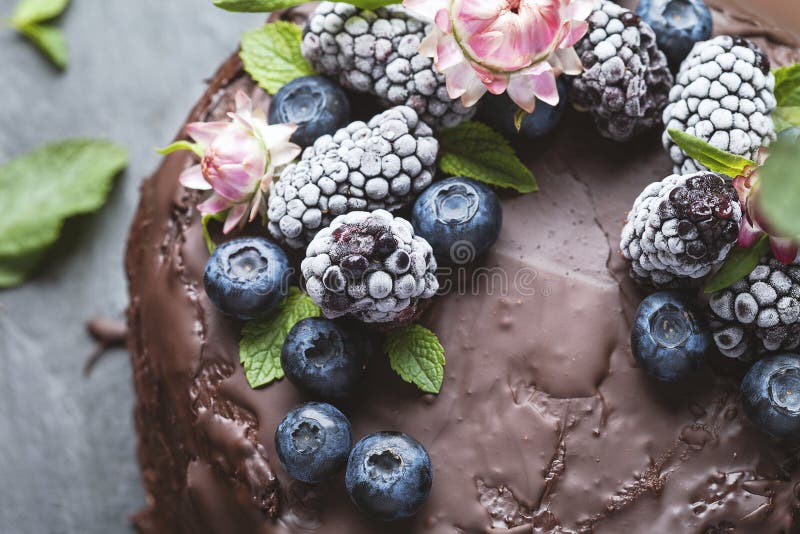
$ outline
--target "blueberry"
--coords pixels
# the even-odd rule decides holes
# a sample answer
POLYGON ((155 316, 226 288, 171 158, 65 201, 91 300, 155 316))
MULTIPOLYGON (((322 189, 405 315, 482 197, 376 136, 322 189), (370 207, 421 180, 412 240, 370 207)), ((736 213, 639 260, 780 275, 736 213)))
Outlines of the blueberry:
POLYGON ((741 386, 742 402, 744 411, 754 424, 764 432, 776 438, 794 440, 800 440, 800 354, 780 354, 766 357, 756 362, 744 377, 741 386))
POLYGON ((267 240, 259 237, 245 237, 226 242, 218 246, 207 262, 204 275, 204 284, 206 292, 212 302, 226 314, 244 320, 260 317, 273 312, 286 294, 290 274, 288 258, 281 248, 267 240))
POLYGON ((651 295, 644 299, 636 313, 631 340, 633 355, 647 374, 658 380, 673 382, 684 378, 701 366, 713 343, 711 334, 690 300, 681 294, 673 292, 660 292, 651 295))
POLYGON ((520 136, 533 139, 544 137, 553 131, 560 121, 562 114, 568 103, 568 86, 563 76, 556 81, 559 95, 559 102, 556 106, 552 106, 542 101, 537 101, 534 113, 525 116, 519 132, 515 125, 515 117, 520 108, 506 94, 498 95, 488 94, 481 99, 479 110, 479 119, 509 138, 520 136))
POLYGON ((417 235, 426 239, 432 247, 437 260, 444 263, 465 264, 484 253, 497 241, 502 225, 502 209, 496 194, 488 187, 471 179, 460 177, 455 177, 436 182, 424 191, 414 204, 412 215, 412 224, 417 235))
POLYGON ((344 414, 332 405, 324 403, 309 402, 290 411, 278 426, 275 435, 275 443, 278 456, 288 474, 294 479, 309 483, 320 483, 343 469, 352 445, 351 426, 344 414))
POLYGON ((368 355, 369 346, 362 334, 358 334, 327 319, 317 318, 308 318, 297 323, 290 331, 282 349, 281 358, 282 367, 289 380, 297 387, 316 397, 323 398, 342 398, 351 396, 363 375, 368 355))
POLYGON ((350 121, 350 106, 347 96, 342 88, 322 76, 305 76, 294 80, 283 86, 273 97, 269 111, 269 124, 294 123, 299 127, 290 140, 304 147, 312 145, 316 139, 326 134, 333 134, 350 121))
POLYGON ((378 432, 362 439, 355 445, 348 458, 345 481, 347 490, 354 503, 364 512, 380 520, 391 521, 408 517, 414 514, 428 498, 432 484, 433 471, 429 455, 422 445, 408 435, 398 432, 378 432))
POLYGON ((641 0, 636 11, 639 15, 655 32, 659 49, 666 54, 671 69, 676 71, 692 49, 695 43, 710 39, 712 31, 712 19, 710 11, 703 0, 641 0))
POLYGON ((785 129, 778 133, 778 140, 784 142, 795 144, 800 143, 800 127, 795 126, 785 129))

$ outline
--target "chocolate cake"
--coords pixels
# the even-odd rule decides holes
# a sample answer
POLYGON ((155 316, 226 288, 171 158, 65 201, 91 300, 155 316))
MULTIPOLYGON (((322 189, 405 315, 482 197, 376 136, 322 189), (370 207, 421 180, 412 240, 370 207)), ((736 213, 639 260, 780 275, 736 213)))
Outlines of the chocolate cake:
MULTIPOLYGON (((223 316, 210 302, 202 287, 203 270, 208 257, 197 207, 200 195, 179 185, 178 176, 192 161, 191 153, 171 153, 142 188, 142 198, 130 235, 125 263, 130 286, 129 339, 137 398, 135 419, 146 506, 133 521, 145 533, 318 533, 323 534, 530 532, 733 532, 800 533, 800 448, 771 440, 747 421, 739 406, 738 368, 722 358, 689 382, 669 386, 652 381, 637 367, 630 350, 631 319, 642 296, 628 277, 628 267, 619 254, 618 238, 632 201, 644 186, 671 174, 672 162, 661 146, 659 130, 623 145, 601 138, 589 117, 572 111, 554 134, 536 145, 517 143, 516 150, 537 176, 541 192, 525 196, 503 195, 504 226, 498 243, 483 261, 487 276, 473 278, 475 286, 437 299, 422 321, 440 337, 448 358, 441 394, 426 395, 396 377, 380 354, 372 358, 360 393, 340 407, 351 420, 355 439, 378 430, 399 430, 411 434, 428 449, 435 469, 431 497, 415 517, 391 524, 373 522, 356 510, 343 488, 342 475, 316 487, 291 480, 277 461, 273 435, 282 416, 306 399, 286 379, 255 390, 248 385, 237 355, 241 323, 223 316)), ((711 0, 716 33, 747 36, 767 51, 776 66, 799 60, 797 37, 800 33, 800 13, 790 0, 711 0)), ((236 54, 220 68, 188 121, 210 120, 232 110, 235 91, 244 90, 266 109, 270 98, 246 75, 236 54)), ((309 7, 272 15, 303 22, 309 7)))

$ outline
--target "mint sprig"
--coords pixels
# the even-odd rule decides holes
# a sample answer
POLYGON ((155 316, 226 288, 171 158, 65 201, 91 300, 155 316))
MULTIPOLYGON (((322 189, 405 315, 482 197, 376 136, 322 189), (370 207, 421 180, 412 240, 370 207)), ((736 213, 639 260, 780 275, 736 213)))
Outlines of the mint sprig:
POLYGON ((775 126, 776 131, 780 131, 795 126, 800 126, 800 63, 772 70, 776 81, 774 91, 777 103, 777 107, 772 116, 775 126))
POLYGON ((268 318, 250 321, 243 326, 239 345, 240 361, 244 368, 247 381, 253 389, 283 378, 284 374, 280 360, 282 347, 291 328, 302 319, 320 316, 320 309, 313 301, 296 287, 290 287, 288 294, 275 313, 268 318))
POLYGON ((68 47, 62 31, 50 23, 54 19, 62 14, 69 4, 69 0, 21 0, 15 9, 11 21, 11 26, 17 31, 29 39, 34 45, 38 47, 53 64, 60 69, 66 68, 68 61, 68 47))
POLYGON ((314 70, 301 53, 302 29, 294 23, 283 21, 269 23, 258 29, 245 32, 242 38, 240 55, 246 71, 260 86, 271 94, 275 94, 282 86, 298 77, 314 74, 314 70))
POLYGON ((445 361, 444 350, 435 333, 420 325, 410 325, 390 332, 387 336, 385 348, 389 356, 391 368, 405 381, 414 384, 423 392, 438 394, 443 382, 445 361))
POLYGON ((759 208, 775 231, 776 235, 791 236, 800 236, 800 218, 798 212, 800 205, 800 142, 793 142, 786 140, 781 140, 771 145, 769 155, 760 172, 760 193, 758 197, 759 208))
POLYGON ((519 159, 513 149, 502 135, 483 123, 469 120, 455 127, 443 130, 438 137, 441 149, 440 153, 439 166, 442 171, 449 174, 471 178, 494 186, 514 189, 519 193, 535 192, 538 188, 535 178, 531 172, 519 159))
POLYGON ((748 248, 737 247, 728 257, 723 265, 707 282, 703 292, 710 294, 723 290, 749 275, 758 264, 761 258, 769 253, 770 245, 768 236, 764 235, 756 244, 748 248))
MULTIPOLYGON (((214 5, 222 9, 233 12, 270 12, 299 5, 306 2, 308 0, 215 0, 214 5)), ((388 5, 400 3, 400 0, 349 0, 349 3, 357 7, 365 9, 373 9, 388 5)))
POLYGON ((746 167, 756 165, 756 163, 746 158, 734 155, 719 149, 708 143, 680 130, 673 129, 669 129, 668 133, 675 143, 690 157, 710 169, 711 171, 723 174, 732 178, 741 175, 746 167))
POLYGON ((3 215, 0 220, 0 287, 11 287, 24 281, 38 265, 45 251, 57 240, 64 222, 69 217, 94 212, 103 205, 112 186, 114 177, 127 165, 128 155, 127 150, 108 141, 87 139, 73 139, 46 145, 12 160, 0 167, 0 211, 3 215))

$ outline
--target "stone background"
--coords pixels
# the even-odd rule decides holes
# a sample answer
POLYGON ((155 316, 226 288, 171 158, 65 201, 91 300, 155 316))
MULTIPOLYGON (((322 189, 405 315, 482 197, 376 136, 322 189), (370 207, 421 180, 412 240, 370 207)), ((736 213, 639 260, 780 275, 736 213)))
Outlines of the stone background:
MULTIPOLYGON (((70 44, 71 60, 67 72, 59 73, 31 46, 3 24, 0 31, 0 163, 49 141, 75 136, 107 137, 130 148, 132 160, 127 172, 121 176, 101 213, 70 222, 42 272, 21 288, 0 292, 0 532, 11 534, 79 533, 90 534, 131 532, 127 517, 141 507, 143 500, 134 452, 131 371, 125 350, 114 350, 99 362, 90 378, 82 377, 82 365, 94 346, 83 325, 94 316, 121 317, 128 300, 122 262, 127 229, 137 203, 140 180, 155 169, 159 158, 152 148, 167 145, 204 88, 203 82, 236 47, 242 30, 257 27, 266 16, 229 14, 214 7, 209 0, 75 0, 59 23, 70 44)), ((16 0, 0 0, 0 20, 10 17, 16 0)))

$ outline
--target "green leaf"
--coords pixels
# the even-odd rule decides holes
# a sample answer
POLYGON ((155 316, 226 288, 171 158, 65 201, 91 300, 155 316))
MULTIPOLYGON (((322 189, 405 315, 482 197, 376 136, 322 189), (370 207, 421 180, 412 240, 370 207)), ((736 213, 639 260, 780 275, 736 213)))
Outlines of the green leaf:
POLYGON ((707 281, 704 291, 709 294, 725 289, 733 284, 749 275, 758 264, 761 258, 767 254, 770 249, 769 237, 765 234, 756 244, 749 248, 737 247, 728 257, 723 266, 707 281))
POLYGON ((524 110, 518 109, 514 117, 514 126, 517 132, 521 131, 523 121, 527 117, 528 113, 524 110))
POLYGON ((168 155, 175 152, 187 150, 192 152, 199 157, 202 158, 204 154, 202 147, 199 144, 184 140, 180 140, 160 149, 156 149, 156 152, 161 155, 168 155))
POLYGON ((15 28, 20 28, 26 25, 48 21, 62 14, 69 3, 69 0, 21 0, 17 5, 13 14, 11 22, 15 28))
POLYGON ((800 105, 796 106, 778 107, 774 112, 772 116, 775 126, 775 130, 779 132, 785 129, 795 126, 800 126, 800 105))
POLYGON ((420 325, 412 325, 391 331, 388 335, 386 341, 386 348, 392 369, 405 381, 416 385, 421 391, 429 393, 439 393, 443 382, 445 361, 444 350, 435 333, 420 325))
POLYGON ((0 257, 21 257, 48 247, 57 239, 64 220, 69 217, 94 212, 103 205, 111 188, 115 176, 127 165, 128 154, 125 149, 108 141, 85 139, 74 139, 49 144, 8 162, 0 168, 0 211, 3 215, 0 219, 0 257))
MULTIPOLYGON (((270 12, 298 5, 306 2, 308 0, 215 0, 214 5, 225 10, 235 12, 270 12)), ((364 9, 374 9, 378 7, 399 3, 401 0, 350 0, 348 3, 364 9)))
POLYGON ((26 25, 15 28, 27 38, 44 53, 47 58, 58 68, 62 70, 66 68, 68 61, 68 47, 62 31, 54 26, 31 23, 26 25))
POLYGON ((239 346, 240 360, 244 368, 247 381, 252 388, 256 388, 280 379, 284 376, 280 361, 281 348, 291 328, 302 319, 320 316, 320 310, 309 297, 295 287, 291 287, 286 297, 275 314, 268 318, 250 321, 244 325, 239 346))
POLYGON ((760 172, 760 193, 758 197, 759 207, 777 235, 790 236, 800 236, 800 217, 798 216, 800 204, 800 142, 795 143, 787 140, 779 141, 771 145, 769 155, 760 172))
POLYGON ((23 283, 39 266, 44 255, 45 250, 41 250, 18 256, 0 256, 0 289, 14 287, 23 283))
POLYGON ((789 66, 772 70, 775 77, 775 94, 778 107, 793 107, 800 106, 800 64, 794 64, 789 66))
POLYGON ((755 165, 755 162, 729 153, 721 150, 708 143, 682 131, 674 129, 669 129, 668 132, 673 140, 687 155, 709 168, 711 171, 723 174, 732 178, 742 174, 743 170, 748 166, 755 165))
POLYGON ((282 86, 298 77, 314 74, 314 70, 303 56, 300 47, 302 36, 302 29, 294 23, 279 21, 273 23, 269 23, 259 29, 247 32, 243 35, 240 54, 245 69, 257 83, 271 94, 275 94, 282 86))
POLYGON ((205 243, 210 254, 213 254, 217 246, 210 233, 208 226, 211 221, 224 221, 228 211, 214 214, 204 214, 201 219, 203 236, 205 243))
POLYGON ((494 186, 511 188, 521 193, 529 193, 539 189, 532 173, 518 158, 504 137, 485 124, 474 121, 470 121, 440 132, 439 139, 441 147, 439 166, 443 172, 453 175, 468 177, 494 186))

